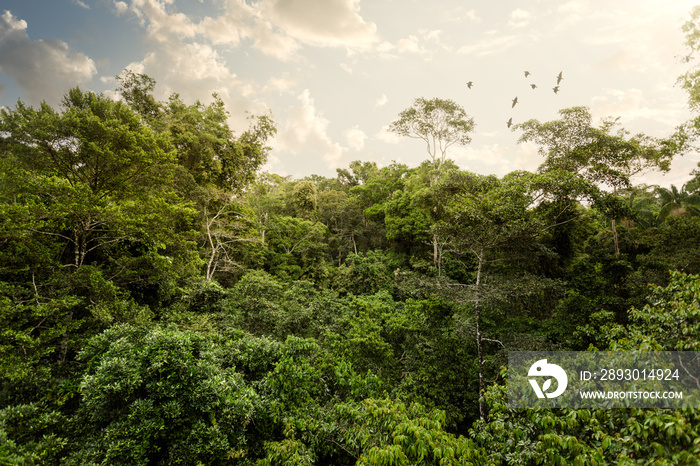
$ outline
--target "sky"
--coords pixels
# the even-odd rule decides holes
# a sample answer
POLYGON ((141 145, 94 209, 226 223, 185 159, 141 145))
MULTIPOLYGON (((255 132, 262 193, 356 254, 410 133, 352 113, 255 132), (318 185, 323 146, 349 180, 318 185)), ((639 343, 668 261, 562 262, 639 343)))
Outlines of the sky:
MULTIPOLYGON (((354 160, 373 161, 382 167, 395 161, 413 168, 429 157, 424 144, 416 139, 400 138, 386 129, 418 97, 449 99, 462 106, 476 124, 470 145, 452 147, 447 155, 466 171, 502 176, 514 170, 535 170, 544 160, 533 143, 517 143, 521 132, 508 130, 506 122, 520 123, 533 118, 542 122, 559 119, 559 110, 576 106, 588 106, 597 126, 603 117, 618 117, 625 130, 662 138, 695 115, 688 110, 686 93, 675 82, 689 66, 680 59, 687 52, 681 28, 697 0, 257 0, 1 0, 0 5, 0 106, 13 108, 19 99, 32 106, 44 101, 57 108, 68 89, 76 86, 115 97, 116 76, 127 68, 156 79, 156 97, 163 101, 176 92, 187 102, 212 102, 212 93, 218 93, 230 113, 230 125, 238 134, 248 128, 250 115, 270 114, 278 126, 264 170, 298 179, 313 174, 330 177, 354 160), (556 95, 552 90, 561 71, 563 77, 556 95)), ((670 174, 647 173, 634 179, 636 183, 682 186, 697 166, 700 158, 694 151, 674 161, 670 174)))

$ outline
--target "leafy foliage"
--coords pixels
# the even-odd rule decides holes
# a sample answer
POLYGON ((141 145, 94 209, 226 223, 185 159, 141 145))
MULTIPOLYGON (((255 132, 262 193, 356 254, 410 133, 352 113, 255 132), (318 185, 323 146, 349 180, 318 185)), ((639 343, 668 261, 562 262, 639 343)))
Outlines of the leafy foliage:
MULTIPOLYGON (((390 127, 397 134, 424 140, 430 159, 416 167, 355 160, 331 178, 315 175, 299 180, 259 171, 276 130, 271 115, 252 116, 248 130, 236 135, 228 125, 229 112, 216 94, 209 103, 186 102, 176 93, 163 102, 154 98, 155 80, 126 70, 118 79, 121 102, 76 88, 68 91, 60 108, 18 106, 0 113, 0 464, 193 464, 292 465, 649 464, 696 464, 698 456, 698 410, 510 410, 506 404, 507 370, 499 370, 510 350, 612 349, 697 350, 700 243, 697 171, 683 187, 631 186, 632 175, 648 169, 666 170, 673 155, 682 154, 696 135, 695 121, 663 139, 627 134, 613 117, 594 127, 587 107, 561 109, 559 120, 523 122, 521 141, 536 142, 545 161, 538 171, 485 176, 463 170, 446 157, 448 148, 469 143, 475 122, 452 100, 418 98, 390 127)), ((686 29, 691 48, 696 48, 697 10, 686 29)), ((683 77, 693 100, 697 75, 683 77)))
POLYGON ((222 350, 211 339, 188 332, 156 328, 150 330, 126 326, 115 326, 93 339, 79 356, 88 366, 80 385, 82 401, 74 419, 76 432, 86 441, 69 457, 68 464, 130 463, 134 462, 164 464, 177 460, 194 464, 201 462, 208 464, 219 463, 231 456, 245 456, 247 427, 262 408, 262 400, 233 367, 227 366, 222 350))

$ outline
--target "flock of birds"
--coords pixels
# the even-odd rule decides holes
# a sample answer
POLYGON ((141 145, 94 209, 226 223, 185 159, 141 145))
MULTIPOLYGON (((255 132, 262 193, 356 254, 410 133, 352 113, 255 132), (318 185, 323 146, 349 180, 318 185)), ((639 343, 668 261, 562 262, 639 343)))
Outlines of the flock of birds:
MULTIPOLYGON (((560 71, 556 78, 556 85, 552 89, 556 95, 559 91, 559 86, 563 78, 563 72, 560 71)), ((517 95, 512 101, 511 108, 514 108, 518 101, 517 95)), ((512 117, 506 122, 508 129, 513 125, 512 117)), ((473 85, 473 81, 468 81, 466 84, 469 89, 471 89, 473 85)), ((535 84, 531 82, 530 86, 533 90, 539 87, 535 84)), ((528 71, 524 71, 525 79, 532 74, 528 71)))

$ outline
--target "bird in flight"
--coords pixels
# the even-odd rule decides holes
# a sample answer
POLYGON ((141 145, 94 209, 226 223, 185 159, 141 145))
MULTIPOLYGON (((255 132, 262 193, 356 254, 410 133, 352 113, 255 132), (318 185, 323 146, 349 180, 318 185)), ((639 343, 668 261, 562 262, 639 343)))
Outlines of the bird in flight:
POLYGON ((512 104, 512 108, 518 103, 518 99, 517 96, 513 99, 512 104))
POLYGON ((509 129, 512 125, 512 116, 507 122, 507 126, 509 129))
POLYGON ((537 87, 537 85, 536 84, 532 84, 530 85, 532 89, 536 89, 537 87))
POLYGON ((466 83, 468 87, 469 88, 471 89, 473 85, 473 83, 474 82, 470 81, 466 83))
POLYGON ((526 78, 531 74, 529 71, 524 71, 524 74, 526 78))
POLYGON ((557 94, 559 90, 559 86, 555 86, 553 89, 554 93, 557 94))
POLYGON ((557 86, 558 86, 563 78, 561 70, 557 77, 557 86))

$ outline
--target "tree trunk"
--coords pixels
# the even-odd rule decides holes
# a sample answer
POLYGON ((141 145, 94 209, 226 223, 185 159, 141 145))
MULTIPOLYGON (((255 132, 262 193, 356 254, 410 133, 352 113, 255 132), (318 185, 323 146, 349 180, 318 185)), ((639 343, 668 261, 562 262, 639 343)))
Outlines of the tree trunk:
POLYGON ((266 231, 265 228, 267 224, 268 220, 268 215, 267 211, 264 215, 265 220, 264 221, 261 230, 261 242, 262 246, 265 246, 265 235, 266 231))
POLYGON ((65 363, 69 347, 69 339, 68 330, 71 326, 73 313, 72 312, 68 314, 68 321, 66 325, 66 331, 62 334, 61 341, 59 349, 59 364, 64 364, 65 363))
MULTIPOLYGON (((614 247, 615 253, 616 258, 619 258, 620 253, 619 246, 618 236, 616 228, 616 221, 614 216, 613 215, 611 222, 612 231, 614 243, 614 247)), ((616 186, 613 186, 613 195, 616 195, 616 186)))
POLYGON ((206 224, 206 228, 207 240, 211 251, 209 260, 207 264, 206 277, 206 281, 211 281, 213 277, 214 271, 216 267, 215 259, 218 251, 216 250, 218 249, 214 243, 213 238, 211 231, 211 226, 213 222, 215 217, 210 220, 208 217, 206 206, 204 209, 204 213, 206 224))
POLYGON ((82 224, 78 228, 74 229, 74 263, 76 270, 80 268, 84 262, 85 256, 87 252, 87 239, 88 231, 86 227, 85 223, 81 222, 82 224))
POLYGON ((475 299, 474 301, 475 305, 476 328, 477 338, 478 365, 479 379, 479 415, 481 420, 484 420, 485 416, 482 398, 484 391, 484 376, 483 367, 484 363, 483 356, 482 340, 481 321, 481 313, 479 296, 480 290, 480 285, 483 261, 484 257, 483 254, 484 252, 482 248, 478 256, 478 267, 477 271, 475 299))
POLYGON ((432 237, 433 243, 433 258, 434 266, 440 271, 438 255, 438 244, 436 234, 433 234, 433 239, 432 237))

